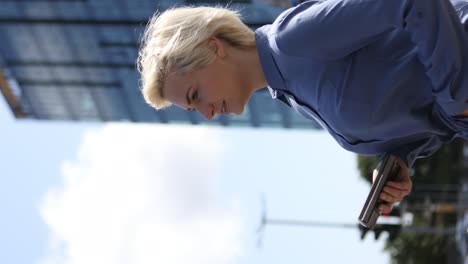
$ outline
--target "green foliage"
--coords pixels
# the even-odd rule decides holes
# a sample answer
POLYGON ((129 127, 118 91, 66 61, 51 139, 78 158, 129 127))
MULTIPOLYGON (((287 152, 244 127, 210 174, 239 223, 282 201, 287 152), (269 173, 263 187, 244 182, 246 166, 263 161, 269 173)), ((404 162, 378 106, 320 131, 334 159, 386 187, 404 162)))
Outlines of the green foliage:
POLYGON ((379 157, 377 156, 366 156, 358 155, 357 160, 358 158, 358 168, 360 172, 360 176, 364 179, 371 184, 373 171, 377 165, 379 157))
MULTIPOLYGON (((444 145, 435 153, 431 156, 426 158, 417 160, 414 165, 414 175, 412 175, 413 183, 417 184, 418 182, 436 184, 457 184, 459 176, 462 171, 459 165, 462 158, 462 149, 463 145, 461 140, 455 140, 448 144, 444 145)), ((360 172, 360 176, 368 182, 371 183, 372 173, 378 162, 378 156, 368 156, 358 155, 357 159, 358 163, 358 168, 360 172)))
POLYGON ((448 250, 447 246, 449 241, 448 237, 443 235, 407 233, 402 233, 392 242, 387 241, 385 248, 391 254, 392 264, 405 264, 409 263, 416 264, 441 264, 446 263, 448 250))
MULTIPOLYGON (((454 140, 450 144, 446 144, 430 157, 417 160, 414 165, 412 178, 413 184, 413 192, 404 200, 409 206, 409 209, 413 203, 421 203, 421 195, 418 196, 417 188, 418 184, 457 184, 463 172, 461 164, 462 157, 463 140, 454 140)), ((393 241, 386 240, 385 250, 389 252, 391 256, 392 263, 397 264, 427 264, 435 263, 442 264, 447 262, 449 237, 444 235, 424 234, 408 233, 404 232, 399 234, 393 241)), ((433 224, 437 226, 454 226, 456 222, 456 216, 453 214, 447 214, 433 215, 434 222, 430 223, 421 211, 410 212, 414 214, 413 221, 413 225, 418 225, 425 226, 433 224)), ((358 168, 360 172, 360 176, 370 183, 372 179, 372 173, 378 162, 378 157, 358 156, 358 168)), ((436 198, 431 197, 431 202, 439 202, 436 198)))
POLYGON ((424 159, 417 160, 415 163, 414 170, 413 183, 416 184, 420 182, 422 183, 441 184, 454 184, 458 183, 458 179, 461 172, 460 161, 462 158, 462 146, 463 146, 459 140, 454 140, 454 141, 441 147, 438 151, 431 156, 424 159))

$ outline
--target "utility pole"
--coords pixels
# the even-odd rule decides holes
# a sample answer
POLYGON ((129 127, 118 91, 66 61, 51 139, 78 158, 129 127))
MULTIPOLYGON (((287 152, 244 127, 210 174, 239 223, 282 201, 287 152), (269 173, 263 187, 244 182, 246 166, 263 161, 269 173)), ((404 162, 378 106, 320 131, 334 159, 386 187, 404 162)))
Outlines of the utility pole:
POLYGON ((375 238, 377 240, 382 232, 388 232, 391 240, 395 238, 398 233, 413 233, 432 234, 451 235, 456 232, 456 227, 449 227, 415 226, 403 226, 400 224, 396 224, 378 223, 373 231, 358 224, 344 223, 332 223, 320 221, 290 219, 272 218, 267 218, 266 198, 262 195, 261 199, 262 205, 262 212, 260 224, 257 230, 258 234, 259 234, 258 247, 262 246, 264 231, 267 225, 286 226, 326 228, 336 228, 359 229, 361 233, 361 239, 364 239, 366 233, 370 231, 374 232, 375 238))

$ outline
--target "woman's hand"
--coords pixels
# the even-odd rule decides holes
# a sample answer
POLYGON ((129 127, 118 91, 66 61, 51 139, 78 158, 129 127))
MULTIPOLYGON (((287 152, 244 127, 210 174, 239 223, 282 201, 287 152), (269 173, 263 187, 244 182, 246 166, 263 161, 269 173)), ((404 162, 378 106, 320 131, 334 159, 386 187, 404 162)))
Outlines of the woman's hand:
MULTIPOLYGON (((397 179, 392 181, 387 181, 380 196, 381 200, 385 201, 385 203, 380 204, 378 208, 383 214, 388 214, 392 211, 393 204, 399 202, 403 200, 403 198, 409 194, 412 188, 412 183, 411 179, 409 175, 409 170, 407 166, 404 161, 397 157, 396 157, 398 162, 400 166, 400 173, 397 179)), ((375 170, 373 172, 373 181, 374 181, 379 171, 375 170)))

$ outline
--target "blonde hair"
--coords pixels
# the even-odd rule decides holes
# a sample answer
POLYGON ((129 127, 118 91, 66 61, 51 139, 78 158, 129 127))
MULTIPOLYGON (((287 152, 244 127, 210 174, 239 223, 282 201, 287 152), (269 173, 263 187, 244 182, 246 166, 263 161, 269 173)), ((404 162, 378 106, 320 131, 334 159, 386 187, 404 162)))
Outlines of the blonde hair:
POLYGON ((248 48, 255 47, 255 33, 242 22, 239 12, 221 7, 180 7, 167 10, 160 14, 156 13, 150 20, 143 35, 137 63, 141 78, 141 91, 146 102, 156 109, 162 109, 172 104, 164 98, 163 87, 166 75, 173 70, 184 73, 193 71, 201 68, 212 62, 216 56, 212 48, 207 45, 207 40, 213 36, 223 40, 232 46, 239 48, 248 48))

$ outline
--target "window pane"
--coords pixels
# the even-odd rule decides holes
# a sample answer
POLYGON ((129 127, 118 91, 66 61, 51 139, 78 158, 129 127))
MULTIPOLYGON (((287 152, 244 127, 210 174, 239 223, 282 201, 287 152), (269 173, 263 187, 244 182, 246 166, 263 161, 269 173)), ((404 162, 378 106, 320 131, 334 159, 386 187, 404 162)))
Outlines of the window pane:
POLYGON ((37 113, 40 118, 49 118, 53 116, 56 117, 53 119, 71 119, 70 113, 66 106, 63 98, 58 87, 50 86, 27 86, 22 88, 31 102, 31 104, 37 113))

